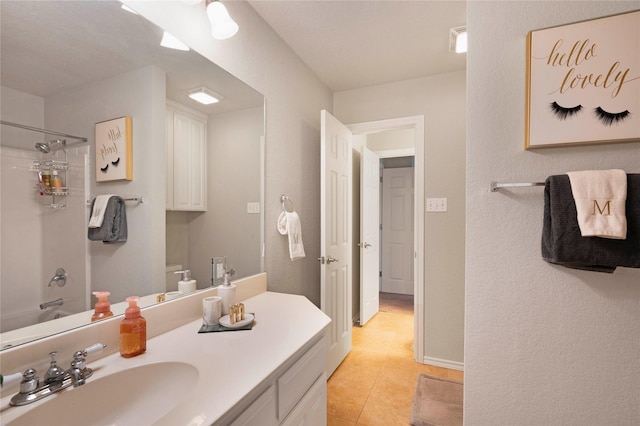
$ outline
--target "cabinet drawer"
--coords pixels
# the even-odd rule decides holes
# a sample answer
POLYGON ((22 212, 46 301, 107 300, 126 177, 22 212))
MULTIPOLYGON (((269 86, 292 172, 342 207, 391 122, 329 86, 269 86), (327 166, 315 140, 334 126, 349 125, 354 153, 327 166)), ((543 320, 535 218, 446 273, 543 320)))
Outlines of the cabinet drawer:
POLYGON ((278 417, 281 421, 286 418, 289 413, 320 375, 324 372, 326 355, 325 350, 324 339, 321 339, 313 346, 279 378, 277 382, 278 398, 278 417))
POLYGON ((291 412, 281 425, 284 426, 314 426, 327 424, 327 408, 326 375, 323 373, 316 381, 308 392, 304 396, 298 404, 291 412))
POLYGON ((270 386, 263 394, 250 404, 247 408, 242 411, 244 412, 229 425, 232 426, 260 426, 277 425, 278 423, 275 411, 276 407, 275 400, 275 393, 274 386, 270 386))

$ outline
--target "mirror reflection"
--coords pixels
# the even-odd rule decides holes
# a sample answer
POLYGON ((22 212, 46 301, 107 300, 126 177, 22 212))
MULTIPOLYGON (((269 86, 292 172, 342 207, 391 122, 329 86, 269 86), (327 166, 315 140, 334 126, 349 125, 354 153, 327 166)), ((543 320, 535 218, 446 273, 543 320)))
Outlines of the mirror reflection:
POLYGON ((5 348, 88 323, 97 300, 92 292, 109 291, 114 314, 120 313, 120 303, 129 295, 145 296, 144 306, 156 302, 158 294, 179 290, 180 271, 189 269, 197 290, 212 286, 216 267, 212 258, 227 257, 226 268, 235 270, 235 279, 263 271, 262 247, 263 235, 262 205, 264 124, 264 97, 196 52, 161 47, 163 31, 140 16, 123 10, 118 2, 55 1, 47 2, 1 1, 0 5, 1 77, 1 191, 0 218, 1 260, 1 348, 5 348), (133 173, 131 180, 97 181, 99 148, 94 126, 121 117, 132 118, 133 173), (87 239, 92 199, 110 193, 126 199, 127 241, 108 244, 87 239), (219 102, 204 106, 188 97, 190 91, 204 87, 222 97, 219 102), (63 165, 55 174, 62 182, 59 190, 44 186, 59 163, 63 165), (71 137, 27 129, 23 126, 62 133, 71 137), (48 151, 35 147, 56 146, 48 151))

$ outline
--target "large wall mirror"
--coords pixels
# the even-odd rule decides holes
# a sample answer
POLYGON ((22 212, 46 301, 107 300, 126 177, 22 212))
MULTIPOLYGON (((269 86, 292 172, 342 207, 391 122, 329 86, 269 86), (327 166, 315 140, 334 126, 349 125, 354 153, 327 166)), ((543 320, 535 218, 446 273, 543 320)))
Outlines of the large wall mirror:
POLYGON ((135 13, 124 10, 119 1, 64 1, 34 2, 5 0, 0 3, 1 79, 1 186, 0 199, 1 276, 0 345, 3 349, 89 323, 97 291, 108 291, 115 315, 127 295, 143 296, 143 306, 156 303, 157 295, 177 289, 176 269, 190 269, 198 290, 212 286, 212 259, 225 256, 235 279, 263 272, 264 96, 192 50, 178 50, 160 46, 164 31, 135 13), (132 118, 133 180, 105 181, 96 180, 96 149, 95 124, 125 116, 132 118), (87 239, 87 226, 94 197, 109 194, 125 197, 128 233, 126 242, 110 244, 87 239), (181 155, 190 161, 177 161, 176 146, 168 147, 167 140, 176 133, 173 125, 175 112, 204 124, 204 150, 181 155), (192 208, 175 202, 186 178, 198 166, 204 189, 205 208, 192 208), (63 173, 65 196, 41 192, 42 169, 33 165, 56 160, 66 165, 63 173), (222 101, 205 107, 189 98, 187 92, 203 86, 223 97, 222 101), (45 153, 35 148, 37 144, 65 138, 66 148, 45 153), (36 129, 65 134, 43 133, 36 129))

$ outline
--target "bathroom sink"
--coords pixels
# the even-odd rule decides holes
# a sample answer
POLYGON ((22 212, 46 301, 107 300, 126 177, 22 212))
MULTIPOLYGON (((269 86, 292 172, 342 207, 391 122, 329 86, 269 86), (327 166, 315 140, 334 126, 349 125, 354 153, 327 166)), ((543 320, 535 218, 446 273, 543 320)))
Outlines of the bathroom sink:
POLYGON ((48 425, 53 426, 90 425, 134 425, 139 426, 151 424, 159 420, 183 400, 194 387, 199 375, 198 370, 190 364, 179 362, 162 362, 143 365, 117 372, 100 378, 96 378, 97 372, 82 386, 67 389, 47 397, 42 403, 30 409, 28 405, 11 409, 29 410, 8 425, 48 425))

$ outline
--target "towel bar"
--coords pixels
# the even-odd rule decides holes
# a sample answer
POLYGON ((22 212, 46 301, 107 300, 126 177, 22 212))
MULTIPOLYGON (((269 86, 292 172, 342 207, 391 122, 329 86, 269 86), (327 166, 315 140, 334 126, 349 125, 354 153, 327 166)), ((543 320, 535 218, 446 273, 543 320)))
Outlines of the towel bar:
MULTIPOLYGON (((144 203, 145 201, 144 197, 131 197, 127 198, 123 198, 124 201, 135 201, 139 203, 144 203)), ((92 201, 93 200, 88 200, 86 201, 87 205, 91 205, 92 201)))
POLYGON ((533 182, 513 183, 509 183, 491 182, 491 192, 496 192, 503 188, 518 187, 528 187, 543 186, 546 184, 543 182, 533 182))

